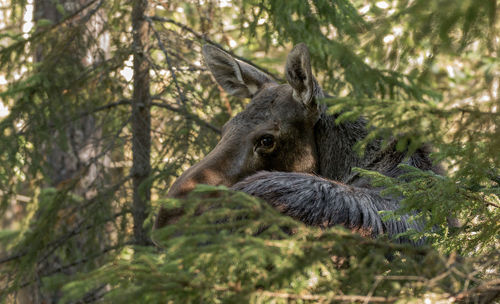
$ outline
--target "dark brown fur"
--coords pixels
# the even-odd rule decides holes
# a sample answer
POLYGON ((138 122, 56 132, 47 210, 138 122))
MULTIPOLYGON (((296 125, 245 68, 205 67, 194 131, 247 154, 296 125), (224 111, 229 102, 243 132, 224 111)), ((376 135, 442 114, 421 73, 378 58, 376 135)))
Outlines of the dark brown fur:
MULTIPOLYGON (((409 216, 403 216, 401 221, 382 221, 378 211, 395 210, 399 207, 397 199, 380 197, 378 189, 371 189, 369 181, 351 172, 353 167, 372 169, 392 177, 402 174, 399 164, 404 163, 426 170, 435 170, 428 156, 430 151, 424 147, 408 158, 404 153, 397 152, 394 144, 381 151, 379 141, 375 140, 368 146, 363 158, 353 151, 355 144, 367 135, 366 124, 363 118, 353 122, 335 123, 336 116, 327 116, 318 101, 324 94, 311 72, 308 49, 300 43, 289 54, 285 72, 288 84, 279 85, 268 75, 242 62, 236 60, 222 50, 206 45, 203 50, 206 62, 216 80, 228 93, 245 98, 252 98, 250 104, 223 127, 221 141, 205 158, 182 174, 173 185, 168 194, 173 197, 183 197, 199 183, 228 186, 262 198, 282 212, 310 225, 326 227, 339 224, 372 237, 387 232, 391 237, 410 228, 419 230, 421 225, 407 221, 409 216)), ((161 227, 172 221, 172 215, 161 209, 155 227, 161 227)))

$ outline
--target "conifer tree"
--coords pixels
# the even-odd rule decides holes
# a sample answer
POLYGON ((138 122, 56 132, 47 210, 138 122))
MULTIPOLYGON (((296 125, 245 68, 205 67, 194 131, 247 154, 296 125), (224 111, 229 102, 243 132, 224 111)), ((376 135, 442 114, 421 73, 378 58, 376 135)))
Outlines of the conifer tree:
MULTIPOLYGON (((255 302, 426 303, 435 301, 492 303, 499 298, 500 169, 499 98, 498 0, 432 1, 291 0, 175 1, 37 1, 8 1, 0 16, 0 136, 0 299, 4 302, 82 302, 105 301, 114 303, 187 302, 255 302), (392 179, 367 170, 359 172, 371 177, 374 185, 386 187, 385 194, 403 197, 401 213, 416 211, 428 223, 424 232, 407 237, 427 237, 429 245, 417 248, 394 244, 385 239, 367 239, 338 227, 320 231, 288 218, 258 199, 219 187, 201 186, 185 200, 165 199, 172 180, 214 148, 223 124, 246 104, 225 94, 212 80, 201 59, 201 45, 212 44, 280 79, 286 53, 298 42, 307 43, 318 79, 331 97, 324 100, 330 113, 340 113, 339 122, 365 116, 372 131, 366 139, 381 138, 388 144, 397 135, 399 151, 412 151, 425 142, 430 143, 447 174, 439 175, 410 168, 402 178, 392 179), (152 220, 160 206, 174 209, 182 204, 187 213, 177 222, 153 233, 159 248, 150 243, 152 220), (33 29, 28 28, 30 12, 35 12, 33 29), (449 218, 457 219, 462 226, 449 226, 449 218), (218 192, 217 199, 206 193, 218 192), (24 297, 27 291, 37 297, 24 297)), ((365 141, 357 148, 362 154, 365 141)), ((399 211, 385 216, 398 217, 399 211)))

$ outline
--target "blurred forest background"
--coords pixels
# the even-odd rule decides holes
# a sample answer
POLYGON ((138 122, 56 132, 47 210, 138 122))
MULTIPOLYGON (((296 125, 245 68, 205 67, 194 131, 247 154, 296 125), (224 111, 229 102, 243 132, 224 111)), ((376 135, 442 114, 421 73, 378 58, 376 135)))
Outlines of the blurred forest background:
POLYGON ((165 0, 0 0, 0 300, 5 303, 84 303, 97 301, 134 303, 241 302, 302 303, 310 302, 411 303, 494 302, 500 291, 499 261, 500 198, 500 66, 499 3, 495 0, 351 0, 199 0, 187 1, 165 0), (364 239, 341 228, 322 230, 309 228, 280 214, 250 196, 203 186, 198 192, 223 191, 216 203, 193 196, 187 201, 166 200, 166 193, 177 176, 207 153, 216 145, 222 125, 248 102, 227 95, 215 83, 201 58, 201 45, 212 44, 282 80, 287 52, 300 41, 309 45, 314 69, 324 89, 334 97, 327 100, 330 112, 342 112, 341 121, 364 115, 375 127, 369 137, 400 135, 400 149, 412 149, 426 141, 435 147, 434 157, 446 168, 447 176, 413 170, 401 179, 384 178, 372 172, 364 172, 395 195, 405 195, 404 210, 417 210, 429 221, 425 233, 430 246, 415 249, 383 240, 364 239), (194 211, 198 203, 223 205, 197 217, 190 211, 176 224, 157 232, 155 238, 163 250, 151 244, 151 226, 159 207, 181 204, 194 211), (449 215, 461 220, 461 227, 450 229, 445 221, 449 215), (295 235, 283 235, 282 226, 294 228, 295 235), (262 226, 271 227, 263 233, 256 233, 262 226))

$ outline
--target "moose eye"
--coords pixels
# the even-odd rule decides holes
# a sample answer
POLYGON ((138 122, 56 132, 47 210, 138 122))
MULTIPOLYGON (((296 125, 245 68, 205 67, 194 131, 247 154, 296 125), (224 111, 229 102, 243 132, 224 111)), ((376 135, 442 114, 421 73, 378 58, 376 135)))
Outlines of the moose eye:
POLYGON ((275 141, 274 140, 274 136, 270 135, 263 135, 259 140, 258 145, 261 147, 265 148, 269 148, 273 146, 275 141))

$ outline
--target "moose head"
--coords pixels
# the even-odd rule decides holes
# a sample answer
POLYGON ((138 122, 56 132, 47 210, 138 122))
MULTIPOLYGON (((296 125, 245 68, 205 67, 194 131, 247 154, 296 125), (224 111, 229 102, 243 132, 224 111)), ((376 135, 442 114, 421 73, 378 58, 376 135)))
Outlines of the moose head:
MULTIPOLYGON (((353 166, 375 171, 390 177, 400 176, 406 171, 398 166, 403 163, 424 170, 432 170, 437 173, 441 171, 439 165, 433 165, 429 148, 426 144, 409 156, 403 151, 397 151, 395 142, 382 149, 379 139, 373 140, 367 147, 363 157, 359 157, 354 150, 355 144, 367 136, 366 121, 362 116, 353 122, 336 123, 337 114, 327 115, 317 100, 325 95, 312 74, 308 49, 303 43, 295 46, 288 56, 285 69, 287 84, 279 84, 268 75, 249 65, 233 58, 225 52, 212 46, 205 46, 202 51, 207 64, 215 79, 228 93, 239 97, 252 99, 246 108, 222 127, 222 136, 218 144, 205 158, 182 174, 171 187, 169 197, 183 197, 198 184, 224 185, 263 199, 282 213, 312 226, 327 227, 339 225, 371 237, 386 233, 397 242, 409 242, 415 245, 424 244, 424 239, 414 241, 397 235, 410 229, 421 231, 424 223, 410 220, 410 215, 402 215, 400 220, 391 219, 383 221, 379 211, 393 211, 399 209, 399 198, 387 197, 380 194, 380 188, 373 188, 367 178, 352 172, 353 166)), ((159 228, 175 221, 183 213, 182 209, 171 210, 161 209, 154 227, 159 228)))
MULTIPOLYGON (((314 131, 314 126, 322 113, 316 97, 323 97, 323 93, 312 73, 309 52, 304 44, 296 45, 288 56, 285 71, 287 84, 278 84, 272 77, 252 66, 236 59, 219 48, 209 45, 203 46, 203 55, 207 65, 218 84, 229 94, 242 98, 251 98, 251 101, 242 112, 236 115, 223 126, 221 139, 213 150, 202 160, 184 172, 174 183, 169 192, 169 197, 183 197, 198 184, 220 185, 231 186, 246 177, 262 170, 312 173, 317 171, 318 162, 314 131)), ((160 227, 164 225, 160 211, 156 226, 160 227)))
POLYGON ((319 117, 320 111, 315 97, 322 96, 322 91, 312 74, 308 49, 304 44, 299 44, 292 50, 287 59, 286 70, 287 84, 279 84, 266 74, 250 65, 235 59, 225 52, 210 45, 204 45, 203 50, 204 59, 215 79, 225 91, 232 95, 242 98, 252 98, 244 111, 235 116, 223 126, 221 139, 214 149, 201 161, 186 171, 176 180, 168 194, 173 197, 182 197, 194 188, 197 183, 231 186, 243 178, 261 170, 269 170, 295 172, 315 172, 317 164, 313 128, 319 117))

